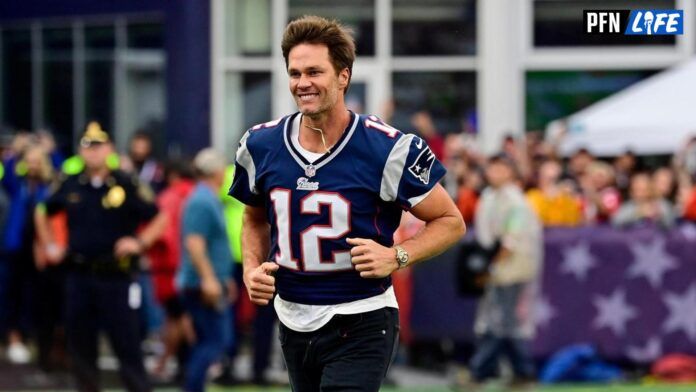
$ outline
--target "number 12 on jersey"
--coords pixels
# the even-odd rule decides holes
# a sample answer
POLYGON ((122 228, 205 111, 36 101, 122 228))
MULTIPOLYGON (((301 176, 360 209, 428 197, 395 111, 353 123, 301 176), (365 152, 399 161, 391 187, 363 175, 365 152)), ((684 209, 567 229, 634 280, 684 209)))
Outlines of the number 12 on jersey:
POLYGON ((331 260, 321 260, 321 241, 341 238, 350 232, 350 202, 336 192, 312 191, 300 200, 300 216, 291 216, 291 210, 292 191, 288 189, 276 188, 269 195, 272 202, 276 218, 277 240, 279 251, 275 256, 276 262, 281 266, 295 270, 300 270, 302 265, 304 271, 315 272, 339 271, 352 269, 350 251, 333 251, 331 260), (329 224, 316 224, 305 227, 299 227, 300 233, 299 237, 302 263, 292 254, 291 238, 290 234, 293 221, 301 224, 303 215, 321 214, 323 206, 328 208, 329 224))

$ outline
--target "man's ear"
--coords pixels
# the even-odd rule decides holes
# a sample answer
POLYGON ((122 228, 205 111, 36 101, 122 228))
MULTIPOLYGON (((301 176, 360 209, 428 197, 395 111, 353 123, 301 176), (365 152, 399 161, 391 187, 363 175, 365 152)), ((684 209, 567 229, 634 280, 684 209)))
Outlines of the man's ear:
POLYGON ((345 69, 341 70, 338 76, 339 82, 339 87, 343 89, 345 89, 348 85, 350 78, 350 70, 347 68, 343 68, 345 69))

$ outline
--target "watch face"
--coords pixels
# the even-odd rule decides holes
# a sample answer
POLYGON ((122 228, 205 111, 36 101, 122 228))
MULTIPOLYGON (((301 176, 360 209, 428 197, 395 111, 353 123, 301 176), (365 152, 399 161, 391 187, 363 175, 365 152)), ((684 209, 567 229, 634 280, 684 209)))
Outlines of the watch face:
POLYGON ((404 264, 407 263, 408 259, 408 256, 406 252, 402 250, 399 249, 397 252, 397 259, 400 264, 404 264))

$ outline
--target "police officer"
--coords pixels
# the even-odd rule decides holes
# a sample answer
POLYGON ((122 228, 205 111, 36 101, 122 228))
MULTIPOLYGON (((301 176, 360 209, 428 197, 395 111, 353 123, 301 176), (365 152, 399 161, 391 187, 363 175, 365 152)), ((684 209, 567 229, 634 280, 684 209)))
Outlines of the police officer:
POLYGON ((138 256, 159 237, 166 224, 166 216, 158 213, 151 191, 126 174, 110 168, 106 159, 113 150, 108 134, 95 122, 89 124, 80 142, 80 154, 84 161, 84 167, 81 173, 64 177, 57 185, 43 208, 37 209, 36 217, 38 234, 44 244, 49 258, 55 260, 65 259, 69 268, 66 291, 66 333, 78 389, 82 391, 99 391, 99 377, 97 363, 99 330, 104 330, 119 361, 121 378, 129 391, 151 391, 143 363, 140 341, 138 309, 141 301, 141 290, 137 283, 138 256), (45 216, 65 211, 67 215, 68 237, 67 249, 53 241, 50 224, 45 216), (149 222, 141 230, 137 230, 143 222, 149 222))

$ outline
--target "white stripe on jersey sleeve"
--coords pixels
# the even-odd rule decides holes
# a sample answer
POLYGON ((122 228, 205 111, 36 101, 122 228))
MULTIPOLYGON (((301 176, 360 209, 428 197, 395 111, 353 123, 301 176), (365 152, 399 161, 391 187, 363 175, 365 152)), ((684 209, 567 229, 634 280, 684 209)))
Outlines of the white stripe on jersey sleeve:
POLYGON ((401 137, 394 145, 388 157, 384 167, 380 191, 380 198, 385 201, 390 202, 396 200, 399 185, 404 169, 406 160, 410 150, 411 142, 414 137, 413 133, 401 137))
POLYGON ((411 208, 415 207, 418 204, 426 198, 435 188, 434 187, 432 188, 422 195, 410 198, 408 200, 409 203, 411 208))
POLYGON ((236 156, 236 160, 246 171, 248 176, 249 186, 250 191, 254 194, 258 194, 256 187, 255 181, 256 169, 251 155, 246 145, 246 141, 250 134, 248 130, 244 135, 240 141, 240 145, 237 152, 236 156))

